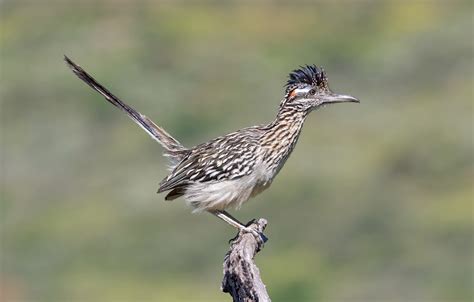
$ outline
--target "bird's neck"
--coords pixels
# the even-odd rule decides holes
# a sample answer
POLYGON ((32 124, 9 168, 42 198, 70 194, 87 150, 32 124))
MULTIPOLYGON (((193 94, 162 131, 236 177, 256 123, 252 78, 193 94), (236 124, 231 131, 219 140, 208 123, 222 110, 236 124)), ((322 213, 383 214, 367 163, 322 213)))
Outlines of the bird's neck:
POLYGON ((299 134, 307 116, 307 112, 298 110, 292 107, 280 107, 276 117, 267 127, 267 132, 274 134, 281 138, 288 136, 292 136, 295 134, 299 134))
POLYGON ((267 127, 269 132, 277 133, 282 132, 281 134, 284 135, 283 132, 287 132, 286 135, 290 135, 295 132, 299 132, 306 118, 306 114, 307 113, 291 109, 280 109, 275 118, 267 127))
POLYGON ((280 109, 274 121, 273 121, 266 127, 262 146, 269 149, 264 159, 274 170, 275 176, 281 168, 293 150, 296 144, 306 117, 308 113, 289 108, 280 108, 280 109))

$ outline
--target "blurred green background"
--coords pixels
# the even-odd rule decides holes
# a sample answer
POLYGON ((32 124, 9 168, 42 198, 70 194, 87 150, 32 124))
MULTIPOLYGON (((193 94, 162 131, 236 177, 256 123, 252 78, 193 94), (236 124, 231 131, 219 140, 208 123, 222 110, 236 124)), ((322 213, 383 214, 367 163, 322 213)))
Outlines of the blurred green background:
POLYGON ((361 98, 362 104, 332 106, 316 112, 308 119, 297 147, 271 188, 233 214, 245 221, 258 217, 267 217, 269 242, 256 259, 271 297, 277 301, 473 301, 473 6, 471 1, 392 1, 289 2, 241 2, 189 3, 130 1, 1 1, 1 156, 2 160, 1 215, 1 301, 229 301, 231 297, 220 292, 223 258, 234 230, 209 214, 192 215, 182 200, 164 203, 164 196, 155 194, 160 180, 166 175, 166 161, 161 155, 161 147, 121 113, 76 78, 64 64, 62 56, 67 54, 116 94, 190 146, 246 126, 270 121, 276 113, 288 72, 302 64, 320 64, 327 70, 332 90, 361 98))

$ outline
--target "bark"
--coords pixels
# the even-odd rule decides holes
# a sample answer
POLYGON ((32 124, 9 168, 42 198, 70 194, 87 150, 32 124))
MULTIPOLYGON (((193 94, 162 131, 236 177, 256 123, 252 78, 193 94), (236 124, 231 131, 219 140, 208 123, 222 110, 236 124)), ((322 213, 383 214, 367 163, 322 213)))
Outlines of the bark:
MULTIPOLYGON (((271 301, 269 297, 264 284, 261 279, 259 270, 253 260, 256 254, 263 248, 264 242, 263 238, 250 233, 246 233, 240 232, 235 239, 232 240, 230 248, 224 259, 224 275, 221 290, 228 293, 232 296, 234 302, 264 302, 271 301)), ((250 226, 262 234, 267 224, 265 219, 261 218, 254 222, 250 226)))

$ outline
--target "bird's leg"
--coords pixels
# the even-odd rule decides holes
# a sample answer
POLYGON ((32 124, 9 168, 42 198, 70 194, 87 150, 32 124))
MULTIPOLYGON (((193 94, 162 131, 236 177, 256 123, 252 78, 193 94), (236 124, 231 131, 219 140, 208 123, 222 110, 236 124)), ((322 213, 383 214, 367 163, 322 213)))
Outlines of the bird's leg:
POLYGON ((240 230, 240 229, 244 229, 246 226, 234 217, 227 212, 225 211, 221 211, 217 210, 217 211, 210 212, 232 226, 240 230))
POLYGON ((239 232, 246 232, 251 233, 258 238, 260 238, 265 243, 268 239, 264 234, 257 231, 253 228, 252 229, 251 224, 256 220, 254 219, 251 221, 246 225, 243 224, 229 213, 225 211, 215 210, 217 211, 215 211, 210 212, 216 216, 239 230, 239 232))

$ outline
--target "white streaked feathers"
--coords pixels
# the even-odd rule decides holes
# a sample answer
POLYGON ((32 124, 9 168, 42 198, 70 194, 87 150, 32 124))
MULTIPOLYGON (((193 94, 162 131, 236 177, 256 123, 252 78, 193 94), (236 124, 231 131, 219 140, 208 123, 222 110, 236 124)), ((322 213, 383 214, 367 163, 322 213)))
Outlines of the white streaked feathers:
POLYGON ((194 208, 194 212, 218 210, 224 210, 228 208, 238 208, 251 197, 256 195, 270 186, 272 180, 271 175, 268 174, 268 170, 264 168, 265 163, 259 163, 258 167, 252 175, 247 175, 237 179, 209 182, 204 183, 200 182, 193 183, 186 188, 186 193, 184 197, 188 205, 194 208))

